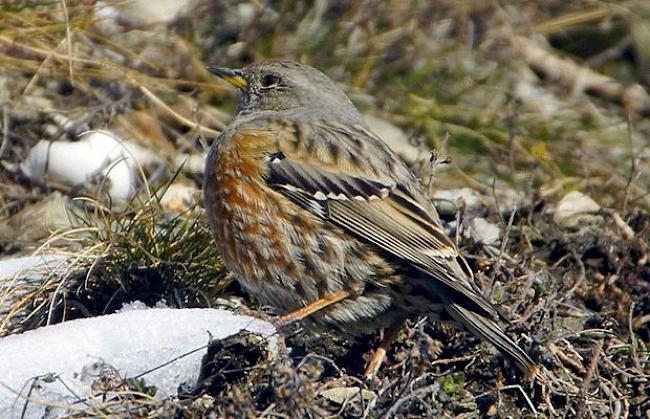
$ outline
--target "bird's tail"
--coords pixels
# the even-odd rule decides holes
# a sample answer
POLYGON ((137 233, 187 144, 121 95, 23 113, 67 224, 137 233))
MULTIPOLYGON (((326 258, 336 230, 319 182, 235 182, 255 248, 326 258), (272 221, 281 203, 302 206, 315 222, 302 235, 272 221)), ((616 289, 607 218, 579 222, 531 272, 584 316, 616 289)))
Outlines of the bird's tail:
POLYGON ((535 378, 539 371, 539 367, 519 345, 510 338, 505 333, 494 320, 477 313, 469 310, 457 304, 451 303, 446 307, 448 313, 455 321, 459 323, 468 331, 478 337, 494 345, 502 353, 510 357, 525 374, 527 378, 531 380, 535 378))

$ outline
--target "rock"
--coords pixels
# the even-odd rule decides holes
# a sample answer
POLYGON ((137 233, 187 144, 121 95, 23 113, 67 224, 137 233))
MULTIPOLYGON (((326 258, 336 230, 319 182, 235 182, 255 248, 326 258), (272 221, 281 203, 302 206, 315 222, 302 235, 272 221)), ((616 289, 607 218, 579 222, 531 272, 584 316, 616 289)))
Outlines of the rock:
POLYGON ((406 162, 410 164, 417 162, 421 157, 421 151, 409 143, 409 139, 405 132, 389 122, 372 115, 366 114, 363 117, 370 130, 378 136, 396 153, 406 162))
POLYGON ((493 417, 497 415, 498 411, 498 407, 497 403, 491 403, 486 412, 486 416, 489 417, 493 417))
POLYGON ((458 210, 457 203, 446 200, 438 199, 432 200, 432 202, 436 210, 441 217, 447 219, 455 217, 458 210))
POLYGON ((466 225, 469 235, 476 241, 487 245, 496 244, 500 238, 500 229, 498 225, 488 222, 486 219, 479 217, 471 218, 466 220, 466 225))
POLYGON ((162 0, 131 0, 126 2, 112 2, 100 1, 95 4, 95 13, 97 17, 104 18, 102 24, 106 25, 105 19, 109 19, 113 20, 117 23, 132 27, 140 27, 155 24, 165 24, 170 23, 194 9, 191 7, 198 2, 194 0, 178 0, 174 1, 162 0))
POLYGON ((556 116, 559 111, 563 106, 562 101, 546 89, 542 88, 536 80, 536 77, 531 69, 520 70, 520 77, 514 90, 517 97, 526 109, 540 114, 544 117, 550 119, 556 116))
MULTIPOLYGON (((481 214, 484 209, 489 208, 492 212, 500 211, 502 216, 509 217, 510 213, 520 207, 524 199, 523 194, 512 189, 503 187, 498 187, 493 194, 486 196, 482 195, 474 189, 463 187, 465 188, 446 190, 437 190, 433 193, 432 198, 437 201, 446 201, 451 202, 458 207, 464 204, 465 214, 481 214)), ((446 209, 449 205, 441 204, 436 204, 436 206, 440 205, 446 209)))
POLYGON ((194 175, 203 175, 205 167, 205 162, 207 154, 195 154, 179 154, 174 157, 173 160, 174 167, 180 168, 183 173, 194 175))
POLYGON ((27 158, 20 164, 20 169, 27 177, 36 182, 44 184, 51 182, 59 183, 71 188, 81 187, 97 197, 101 197, 103 193, 108 194, 111 206, 118 211, 123 209, 130 200, 135 196, 138 177, 137 164, 134 153, 125 146, 123 141, 106 131, 89 131, 81 136, 77 142, 57 141, 52 142, 43 140, 39 141, 30 151, 27 158))
POLYGON ((501 186, 496 188, 493 195, 495 195, 496 199, 492 195, 489 199, 482 196, 482 200, 484 198, 492 211, 500 211, 502 217, 508 219, 513 211, 515 211, 519 208, 526 205, 526 197, 524 193, 511 188, 501 186), (498 203, 498 207, 497 207, 496 202, 498 203))
POLYGON ((638 10, 636 16, 645 14, 645 18, 630 18, 629 20, 631 40, 635 51, 635 60, 637 65, 638 73, 645 79, 646 83, 650 83, 650 52, 648 46, 650 42, 650 8, 646 2, 645 5, 645 9, 641 7, 641 2, 637 6, 638 10))
POLYGON ((182 182, 174 182, 164 189, 164 194, 160 199, 161 206, 167 211, 178 214, 183 213, 195 207, 197 201, 196 197, 200 196, 201 191, 192 185, 188 185, 182 182))
POLYGON ((11 91, 9 87, 10 85, 10 81, 9 77, 5 77, 4 75, 0 75, 0 103, 7 103, 10 101, 11 91))
POLYGON ((355 399, 360 402, 362 398, 366 404, 378 396, 372 391, 360 388, 355 386, 350 387, 341 387, 324 390, 319 393, 321 397, 340 405, 341 405, 347 401, 351 401, 355 399))
POLYGON ((58 192, 54 192, 42 200, 27 206, 17 213, 13 215, 8 219, 0 223, 0 242, 8 243, 13 245, 30 244, 47 237, 51 235, 51 232, 76 226, 80 223, 80 218, 71 215, 70 210, 73 205, 70 199, 58 192))
POLYGON ((581 192, 575 191, 571 191, 564 196, 559 202, 553 214, 553 219, 555 223, 563 227, 570 228, 575 227, 584 222, 593 219, 592 215, 600 210, 601 206, 591 198, 581 192))
POLYGON ((243 3, 239 3, 236 7, 238 16, 239 16, 242 27, 248 26, 252 24, 257 14, 257 7, 251 3, 243 3))
POLYGON ((482 197, 474 190, 470 188, 460 188, 462 189, 442 190, 438 190, 434 192, 432 198, 435 200, 443 200, 452 202, 458 207, 464 204, 466 211, 474 212, 484 207, 482 197))

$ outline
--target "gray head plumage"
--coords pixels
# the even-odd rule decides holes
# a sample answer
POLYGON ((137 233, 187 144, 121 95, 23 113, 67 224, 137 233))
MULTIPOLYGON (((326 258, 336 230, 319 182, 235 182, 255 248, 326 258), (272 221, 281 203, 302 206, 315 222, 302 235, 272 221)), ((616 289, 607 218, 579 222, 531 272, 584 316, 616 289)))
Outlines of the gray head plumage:
POLYGON ((334 119, 341 122, 361 122, 361 116, 344 91, 328 77, 317 69, 292 61, 277 61, 251 65, 241 70, 236 70, 214 67, 207 68, 211 72, 240 89, 238 112, 241 115, 259 111, 273 111, 286 113, 299 112, 310 119, 334 119))

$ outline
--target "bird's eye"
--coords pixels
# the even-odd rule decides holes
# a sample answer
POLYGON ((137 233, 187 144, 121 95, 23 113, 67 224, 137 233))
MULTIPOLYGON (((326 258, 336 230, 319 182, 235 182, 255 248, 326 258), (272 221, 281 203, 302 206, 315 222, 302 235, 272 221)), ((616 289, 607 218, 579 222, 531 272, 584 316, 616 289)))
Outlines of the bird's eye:
POLYGON ((261 82, 261 86, 267 88, 274 86, 278 84, 280 80, 278 76, 274 74, 266 74, 262 77, 261 82))

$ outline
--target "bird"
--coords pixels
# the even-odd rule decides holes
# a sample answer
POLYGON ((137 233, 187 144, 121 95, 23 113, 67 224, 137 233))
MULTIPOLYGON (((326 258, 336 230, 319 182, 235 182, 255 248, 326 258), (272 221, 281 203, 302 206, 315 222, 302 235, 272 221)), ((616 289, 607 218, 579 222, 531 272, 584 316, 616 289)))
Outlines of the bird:
POLYGON ((206 216, 222 261, 242 286, 261 303, 274 307, 281 313, 280 324, 301 321, 306 325, 353 337, 366 336, 382 329, 383 337, 363 374, 367 377, 374 377, 404 322, 413 316, 427 316, 435 321, 449 323, 491 344, 508 357, 531 379, 540 367, 503 329, 501 312, 481 292, 473 280, 473 272, 453 241, 446 234, 435 208, 412 171, 366 124, 360 113, 341 87, 319 70, 294 61, 272 61, 253 64, 241 69, 207 67, 208 71, 240 90, 236 116, 211 145, 206 161, 203 189, 206 216))

